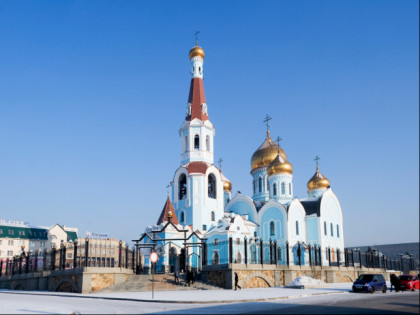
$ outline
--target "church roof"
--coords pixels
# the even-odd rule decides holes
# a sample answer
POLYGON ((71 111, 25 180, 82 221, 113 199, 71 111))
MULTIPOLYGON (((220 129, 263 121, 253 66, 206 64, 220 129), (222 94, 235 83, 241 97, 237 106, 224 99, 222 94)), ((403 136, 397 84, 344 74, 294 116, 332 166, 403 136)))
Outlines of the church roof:
POLYGON ((198 173, 205 174, 207 170, 208 166, 207 163, 203 162, 192 162, 188 164, 187 169, 187 170, 189 174, 194 173, 198 173))
POLYGON ((208 120, 208 116, 207 112, 203 113, 201 104, 206 103, 204 91, 203 80, 197 77, 191 79, 190 89, 189 94, 188 103, 191 104, 191 114, 186 117, 186 120, 191 121, 196 118, 202 121, 208 120))
POLYGON ((300 201, 304 208, 306 213, 306 215, 310 215, 315 214, 318 216, 320 216, 320 206, 322 197, 320 197, 314 200, 300 200, 300 201))
POLYGON ((169 211, 171 211, 172 215, 171 223, 178 225, 179 223, 179 222, 175 213, 174 209, 168 196, 165 204, 163 208, 159 218, 157 222, 157 225, 159 225, 163 223, 163 222, 167 222, 169 221, 168 216, 169 211))

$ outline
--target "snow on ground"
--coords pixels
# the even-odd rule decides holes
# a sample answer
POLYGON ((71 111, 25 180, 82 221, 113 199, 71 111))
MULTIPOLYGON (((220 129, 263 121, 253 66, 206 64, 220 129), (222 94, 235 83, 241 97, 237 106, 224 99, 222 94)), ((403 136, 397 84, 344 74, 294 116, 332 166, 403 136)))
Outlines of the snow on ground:
POLYGON ((288 286, 306 285, 310 285, 325 284, 320 280, 316 279, 306 276, 302 276, 295 279, 288 284, 288 286))
MULTIPOLYGON (((270 288, 239 290, 222 290, 200 291, 196 290, 182 291, 183 295, 177 296, 194 300, 197 295, 202 299, 208 295, 219 298, 218 292, 222 292, 225 300, 237 301, 237 303, 215 303, 207 304, 143 302, 128 299, 137 295, 141 297, 140 293, 124 293, 114 294, 113 299, 103 299, 100 294, 80 294, 33 291, 18 291, 0 290, 0 313, 38 314, 74 314, 103 313, 111 314, 134 313, 157 313, 155 312, 192 314, 196 313, 205 314, 219 313, 223 314, 236 313, 258 312, 264 309, 268 309, 274 305, 283 305, 287 307, 291 305, 319 303, 323 304, 330 303, 334 304, 340 300, 355 300, 354 305, 359 305, 361 299, 371 299, 372 294, 354 294, 348 293, 351 284, 330 284, 328 288, 316 289, 300 289, 270 288), (289 296, 289 298, 278 299, 265 302, 239 302, 238 297, 243 298, 251 296, 255 298, 255 294, 281 297, 289 296), (333 294, 316 294, 321 292, 333 294)), ((373 296, 386 299, 391 295, 413 294, 412 292, 404 293, 389 292, 386 294, 378 293, 373 296)), ((156 298, 161 298, 180 293, 176 291, 159 291, 156 298)))

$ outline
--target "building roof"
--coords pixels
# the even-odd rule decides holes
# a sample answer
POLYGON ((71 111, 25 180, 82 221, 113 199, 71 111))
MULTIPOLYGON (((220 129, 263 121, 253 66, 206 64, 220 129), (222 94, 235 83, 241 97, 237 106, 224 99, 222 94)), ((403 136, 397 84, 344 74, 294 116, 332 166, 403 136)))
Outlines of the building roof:
POLYGON ((310 215, 315 214, 318 216, 320 216, 320 206, 322 197, 320 197, 314 200, 300 200, 300 201, 304 208, 306 213, 306 215, 310 215))
POLYGON ((169 221, 168 214, 170 210, 172 214, 172 216, 171 223, 178 225, 179 223, 179 222, 175 213, 175 211, 168 196, 165 204, 163 208, 159 218, 157 222, 157 225, 159 225, 163 223, 163 222, 167 222, 169 221))
POLYGON ((203 162, 199 162, 197 161, 195 162, 190 162, 187 167, 187 170, 189 174, 194 173, 198 173, 205 174, 207 170, 208 166, 207 163, 203 162))
POLYGON ((206 103, 204 91, 203 80, 197 77, 192 79, 191 80, 189 95, 188 102, 191 106, 191 114, 186 117, 186 120, 191 121, 196 118, 202 121, 208 120, 208 116, 207 112, 203 114, 202 105, 204 103, 206 103))
POLYGON ((21 226, 1 225, 0 226, 0 238, 7 238, 37 240, 47 240, 47 229, 41 228, 37 228, 21 226))

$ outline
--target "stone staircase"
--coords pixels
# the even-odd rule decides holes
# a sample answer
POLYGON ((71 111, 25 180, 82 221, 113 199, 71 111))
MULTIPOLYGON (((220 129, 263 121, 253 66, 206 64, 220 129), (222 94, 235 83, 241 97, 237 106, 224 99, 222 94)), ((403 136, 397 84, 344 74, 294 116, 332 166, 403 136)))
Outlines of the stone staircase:
MULTIPOLYGON (((188 286, 185 280, 185 275, 180 275, 180 284, 175 283, 173 274, 155 274, 154 277, 154 290, 159 291, 187 290, 214 290, 221 289, 220 287, 206 283, 200 280, 196 281, 188 287, 188 286)), ((112 286, 104 289, 95 291, 95 293, 129 292, 139 292, 152 291, 152 275, 131 275, 125 282, 118 284, 112 286)))

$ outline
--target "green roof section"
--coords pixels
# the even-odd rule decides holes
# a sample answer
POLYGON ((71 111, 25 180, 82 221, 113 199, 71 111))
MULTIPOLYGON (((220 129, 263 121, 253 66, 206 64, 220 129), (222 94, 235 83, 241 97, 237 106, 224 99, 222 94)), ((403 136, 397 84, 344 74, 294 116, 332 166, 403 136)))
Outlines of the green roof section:
POLYGON ((24 227, 18 226, 0 225, 0 238, 13 238, 35 240, 47 240, 47 229, 39 228, 24 227))
POLYGON ((73 231, 66 231, 67 235, 67 241, 70 241, 70 239, 73 243, 77 238, 77 233, 73 231))

